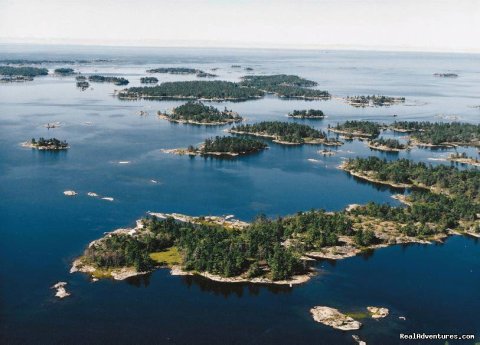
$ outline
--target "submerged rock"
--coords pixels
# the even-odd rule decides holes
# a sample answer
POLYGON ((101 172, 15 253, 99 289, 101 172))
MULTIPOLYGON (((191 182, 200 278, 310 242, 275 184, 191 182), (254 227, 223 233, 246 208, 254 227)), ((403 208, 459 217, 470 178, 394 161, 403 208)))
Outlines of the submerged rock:
POLYGON ((371 313, 371 317, 375 319, 387 317, 389 313, 389 309, 381 307, 376 307, 370 306, 366 309, 371 313))
POLYGON ((50 288, 55 289, 56 289, 56 291, 55 296, 61 299, 62 299, 71 295, 68 291, 67 293, 65 286, 68 284, 65 282, 59 282, 57 283, 50 288))
POLYGON ((362 324, 350 317, 342 313, 338 310, 334 308, 323 306, 314 306, 310 311, 315 321, 322 323, 333 328, 347 331, 350 330, 356 330, 360 328, 362 324))

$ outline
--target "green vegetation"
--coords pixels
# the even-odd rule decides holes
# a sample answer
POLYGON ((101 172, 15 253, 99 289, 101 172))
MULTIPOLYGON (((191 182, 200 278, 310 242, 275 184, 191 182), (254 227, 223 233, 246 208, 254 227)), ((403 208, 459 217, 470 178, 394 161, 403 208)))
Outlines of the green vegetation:
POLYGON ((130 84, 128 80, 122 77, 113 77, 97 75, 92 75, 87 78, 91 82, 95 82, 102 83, 106 82, 121 86, 121 85, 125 85, 130 84))
POLYGON ((154 252, 149 254, 150 258, 158 264, 170 266, 177 265, 181 263, 182 259, 179 251, 177 247, 171 247, 158 252, 154 252))
POLYGON ((218 136, 214 138, 206 139, 204 143, 198 148, 191 146, 188 149, 189 152, 193 152, 198 153, 203 155, 216 154, 243 155, 256 152, 266 148, 267 146, 264 142, 257 140, 247 138, 226 136, 220 137, 218 136))
POLYGON ((465 145, 480 146, 480 124, 474 124, 454 122, 450 123, 438 122, 415 122, 401 121, 399 122, 394 122, 391 126, 392 129, 399 131, 412 133, 411 137, 420 143, 432 145, 443 145, 451 143, 465 145))
POLYGON ((33 137, 30 142, 31 147, 43 150, 59 150, 68 148, 68 143, 65 141, 61 141, 55 138, 46 139, 42 137, 41 137, 37 140, 33 137))
POLYGON ((242 121, 242 119, 238 114, 226 108, 222 111, 221 111, 214 107, 205 105, 201 102, 194 101, 190 101, 182 105, 173 109, 172 114, 159 113, 159 115, 166 117, 168 120, 176 122, 182 122, 198 124, 223 124, 242 121))
POLYGON ((295 110, 291 113, 288 114, 289 117, 305 119, 320 119, 325 117, 324 113, 320 110, 311 109, 307 110, 295 110))
POLYGON ((77 81, 76 84, 77 88, 79 88, 83 91, 87 89, 90 85, 89 82, 85 81, 77 81))
POLYGON ((377 95, 370 95, 366 96, 357 96, 347 97, 347 102, 353 106, 359 107, 372 106, 390 106, 395 104, 404 103, 406 98, 402 97, 393 97, 377 95))
POLYGON ((243 87, 236 83, 224 81, 181 81, 177 82, 166 82, 157 86, 149 87, 132 87, 119 93, 121 99, 141 98, 164 99, 195 99, 228 100, 241 101, 258 98, 263 96, 263 92, 254 88, 248 87, 243 87))
POLYGON ((158 68, 147 70, 147 73, 159 73, 178 74, 195 74, 200 71, 197 69, 181 67, 160 67, 162 68, 158 68))
POLYGON ((209 73, 202 71, 198 71, 196 74, 197 77, 202 78, 213 78, 218 76, 215 74, 209 73))
POLYGON ((64 76, 68 76, 74 74, 74 70, 71 68, 58 68, 54 70, 54 73, 57 75, 64 76))
POLYGON ((299 77, 295 75, 291 75, 279 74, 280 75, 257 76, 244 76, 241 84, 245 86, 253 87, 269 93, 273 93, 282 98, 293 98, 316 99, 322 99, 330 97, 329 92, 313 89, 306 88, 308 87, 317 86, 316 82, 299 77))
POLYGON ((232 128, 232 133, 241 133, 262 136, 271 137, 277 140, 284 142, 301 144, 312 140, 319 139, 326 140, 326 134, 310 126, 291 122, 269 121, 252 124, 239 125, 232 128))
POLYGON ((330 125, 328 130, 335 132, 347 135, 353 137, 357 136, 362 137, 376 137, 380 134, 380 130, 381 130, 383 126, 377 123, 369 121, 358 121, 352 120, 354 121, 347 121, 342 124, 337 124, 336 127, 330 128, 330 125))
POLYGON ((369 146, 373 148, 383 149, 388 150, 402 150, 407 148, 407 145, 400 143, 400 141, 396 139, 390 139, 392 138, 385 139, 382 137, 380 137, 369 142, 369 146))
POLYGON ((4 66, 0 66, 0 75, 11 76, 17 76, 32 77, 48 75, 48 69, 44 68, 30 67, 20 67, 4 66))
POLYGON ((142 77, 140 80, 142 84, 154 84, 158 83, 158 78, 154 77, 142 77))
POLYGON ((75 77, 76 81, 86 81, 87 79, 87 77, 83 75, 79 75, 75 77))

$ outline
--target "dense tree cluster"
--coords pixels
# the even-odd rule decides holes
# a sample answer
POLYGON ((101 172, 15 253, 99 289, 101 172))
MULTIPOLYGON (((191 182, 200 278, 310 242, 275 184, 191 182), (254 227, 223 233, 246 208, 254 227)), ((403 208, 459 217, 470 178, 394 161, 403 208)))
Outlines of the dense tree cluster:
POLYGON ((265 143, 261 141, 248 138, 225 136, 221 137, 217 136, 214 138, 210 138, 205 140, 203 144, 200 148, 189 147, 189 151, 199 151, 203 154, 214 153, 222 153, 245 154, 256 152, 263 149, 267 147, 265 143))
POLYGON ((380 134, 380 130, 381 130, 383 126, 378 123, 373 122, 369 121, 359 121, 353 120, 351 121, 347 121, 341 124, 337 124, 334 128, 336 130, 349 133, 353 135, 354 134, 358 134, 367 136, 372 137, 376 137, 380 134))
POLYGON ((231 110, 229 110, 225 107, 222 111, 212 106, 208 106, 201 102, 195 101, 190 101, 173 109, 172 114, 159 114, 167 117, 173 121, 183 121, 199 123, 228 123, 241 121, 242 119, 239 115, 231 110))
POLYGON ((249 87, 243 87, 236 83, 224 81, 178 81, 176 82, 166 82, 157 86, 149 87, 132 87, 119 93, 120 98, 143 98, 176 99, 201 99, 230 100, 241 101, 261 97, 264 93, 257 89, 249 87))
POLYGON ((460 143, 468 145, 480 145, 480 124, 475 124, 454 122, 450 123, 446 122, 434 122, 398 121, 400 122, 394 122, 391 127, 398 130, 412 132, 411 136, 420 142, 435 145, 440 145, 448 143, 460 143))
POLYGON ((154 77, 141 77, 140 82, 143 84, 155 84, 159 82, 158 78, 154 77))
POLYGON ((325 116, 322 110, 308 109, 310 110, 295 110, 287 115, 290 117, 299 118, 305 119, 314 118, 322 118, 325 116))
POLYGON ((361 96, 353 96, 347 97, 347 101, 352 105, 362 107, 371 105, 374 106, 389 106, 394 104, 406 102, 404 97, 394 97, 379 95, 371 95, 365 96, 361 96))
POLYGON ((371 141, 370 140, 370 144, 373 146, 378 146, 385 147, 389 149, 395 149, 402 150, 406 148, 407 146, 396 139, 388 138, 386 139, 382 137, 379 138, 371 141))
POLYGON ((130 84, 128 80, 122 77, 115 77, 96 75, 92 75, 87 78, 91 82, 97 82, 101 83, 106 82, 121 86, 121 85, 125 85, 130 84))
POLYGON ((46 139, 42 137, 41 137, 37 140, 34 138, 31 139, 31 145, 39 148, 50 149, 63 149, 68 147, 68 143, 65 141, 61 141, 55 138, 46 139))
POLYGON ((198 69, 181 67, 160 67, 162 68, 158 68, 147 70, 147 73, 154 73, 183 74, 195 74, 200 71, 198 69))
POLYGON ((87 89, 90 85, 89 82, 85 81, 77 81, 76 83, 76 87, 81 89, 82 91, 87 89))
POLYGON ((74 70, 71 68, 58 68, 54 70, 54 73, 61 76, 66 76, 74 74, 74 70))
POLYGON ((232 131, 236 131, 251 134, 256 134, 272 136, 279 140, 294 143, 304 143, 306 139, 322 139, 326 138, 326 134, 310 126, 293 122, 270 121, 258 122, 260 123, 239 125, 232 128, 232 131))
POLYGON ((44 68, 30 67, 20 67, 4 66, 0 66, 0 75, 11 76, 19 76, 32 77, 39 76, 48 75, 48 69, 44 68))

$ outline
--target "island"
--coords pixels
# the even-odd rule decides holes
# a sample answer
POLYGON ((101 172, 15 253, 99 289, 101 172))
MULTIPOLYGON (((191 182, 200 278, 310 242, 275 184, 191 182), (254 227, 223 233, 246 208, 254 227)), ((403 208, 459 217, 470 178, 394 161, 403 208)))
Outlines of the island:
POLYGON ((71 68, 58 68, 54 70, 54 74, 61 76, 69 76, 74 74, 75 73, 73 69, 71 68))
POLYGON ((351 317, 342 313, 337 309, 329 307, 323 306, 317 306, 310 309, 312 316, 315 321, 340 330, 347 331, 354 330, 358 330, 362 325, 360 322, 355 320, 351 317))
POLYGON ((173 122, 200 125, 221 125, 243 121, 242 118, 235 112, 226 108, 221 111, 212 106, 208 106, 198 101, 190 101, 173 109, 171 114, 158 112, 158 116, 163 119, 173 122))
POLYGON ((201 70, 192 68, 178 67, 165 67, 167 68, 161 67, 163 68, 158 68, 147 70, 148 73, 155 73, 176 74, 194 74, 198 77, 202 78, 206 78, 217 77, 217 75, 205 72, 201 70))
POLYGON ((355 107, 379 106, 390 106, 406 102, 404 97, 393 97, 378 95, 369 95, 367 96, 350 96, 346 98, 347 103, 355 107))
POLYGON ((412 144, 419 146, 434 147, 470 146, 480 146, 480 124, 475 124, 455 122, 433 122, 403 121, 395 122, 389 127, 394 131, 408 133, 412 139, 412 144))
POLYGON ((90 85, 89 82, 85 81, 77 81, 76 83, 76 87, 81 89, 83 91, 89 88, 90 85))
POLYGON ((251 99, 257 99, 263 97, 264 93, 260 90, 250 87, 243 87, 237 83, 225 81, 179 81, 175 82, 164 82, 159 85, 150 87, 133 87, 123 90, 118 93, 118 97, 125 100, 134 99, 153 99, 187 100, 192 99, 218 101, 243 101, 251 99))
POLYGON ((368 141, 368 145, 371 149, 388 152, 399 152, 408 148, 408 144, 402 144, 399 140, 395 139, 390 139, 392 138, 385 139, 381 136, 380 138, 368 141))
POLYGON ((335 146, 339 146, 344 144, 336 140, 327 137, 326 133, 320 131, 310 126, 292 122, 270 121, 266 121, 253 124, 238 125, 231 128, 229 132, 237 134, 244 134, 273 139, 274 142, 281 144, 292 144, 296 145, 305 144, 319 144, 335 146))
POLYGON ((454 78, 458 77, 458 74, 454 73, 434 73, 433 75, 436 77, 450 78, 454 78))
POLYGON ((353 120, 351 121, 347 121, 341 124, 338 124, 334 127, 328 126, 328 131, 336 133, 341 134, 346 138, 350 139, 355 138, 372 138, 376 137, 380 134, 380 130, 385 128, 385 126, 374 122, 368 121, 359 121, 353 120))
POLYGON ((33 81, 34 79, 33 77, 25 76, 3 76, 0 78, 0 82, 5 83, 22 82, 33 81))
POLYGON ((196 74, 197 77, 202 78, 213 78, 218 76, 218 75, 210 73, 209 73, 202 71, 198 71, 196 74))
POLYGON ((321 119, 325 118, 324 112, 320 110, 310 109, 308 110, 295 110, 287 115, 290 117, 300 119, 321 119))
POLYGON ((115 77, 96 75, 91 75, 87 78, 90 82, 103 83, 112 83, 120 86, 129 84, 128 80, 122 77, 115 77))
POLYGON ((157 79, 159 78, 153 77, 141 77, 140 82, 143 84, 157 84, 159 80, 157 79))
POLYGON ((267 148, 267 146, 264 142, 247 138, 226 136, 221 137, 217 135, 216 137, 207 139, 198 147, 190 146, 186 149, 182 149, 164 150, 164 152, 184 155, 182 154, 208 156, 219 156, 217 157, 228 156, 234 157, 236 156, 245 155, 257 152, 267 148))
MULTIPOLYGON (((22 67, 4 66, 0 66, 0 75, 8 77, 24 77, 22 81, 33 80, 34 77, 39 76, 43 76, 48 75, 48 69, 44 68, 32 67, 22 67)), ((6 78, 2 81, 21 81, 15 78, 6 78)))
POLYGON ((295 75, 277 74, 279 75, 252 75, 244 76, 240 85, 256 88, 265 92, 274 94, 281 98, 291 98, 295 99, 316 100, 326 99, 330 98, 330 94, 326 91, 309 88, 317 85, 317 83, 313 81, 305 79, 295 75))
POLYGON ((41 137, 37 140, 33 137, 30 142, 26 142, 22 144, 22 146, 40 150, 64 150, 69 148, 69 144, 65 141, 61 141, 55 138, 46 139, 42 137, 41 137))
POLYGON ((476 166, 480 168, 480 162, 478 158, 468 157, 467 153, 463 152, 464 153, 457 153, 459 152, 450 154, 447 160, 450 161, 457 163, 476 166))

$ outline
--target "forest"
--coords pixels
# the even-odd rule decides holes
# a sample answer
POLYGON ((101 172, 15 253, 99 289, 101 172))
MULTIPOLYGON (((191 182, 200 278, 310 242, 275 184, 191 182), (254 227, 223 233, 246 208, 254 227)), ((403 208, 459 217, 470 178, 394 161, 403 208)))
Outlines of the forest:
POLYGON ((4 66, 0 66, 0 75, 11 76, 19 76, 32 77, 48 75, 48 69, 46 68, 28 67, 20 67, 4 66))
POLYGON ((68 143, 65 141, 61 141, 55 138, 46 139, 42 137, 41 137, 37 140, 34 138, 31 139, 30 144, 34 147, 41 149, 51 149, 53 150, 64 149, 68 148, 68 143))
POLYGON ((182 121, 198 123, 228 123, 241 121, 243 119, 239 115, 231 110, 228 110, 225 106, 224 110, 220 110, 212 106, 208 106, 201 102, 197 101, 190 101, 173 109, 171 114, 164 114, 159 112, 159 115, 166 116, 169 120, 176 121, 182 121))
POLYGON ((236 83, 224 81, 179 81, 175 82, 165 82, 157 86, 149 87, 132 87, 120 92, 118 96, 122 99, 138 98, 181 99, 204 99, 225 100, 242 101, 261 97, 264 93, 257 89, 249 87, 243 87, 236 83))
POLYGON ((361 136, 376 137, 380 134, 380 130, 384 127, 377 123, 369 121, 362 121, 350 120, 341 124, 337 124, 335 127, 331 128, 329 124, 329 129, 334 131, 345 132, 347 135, 350 134, 353 136, 357 135, 361 136))
POLYGON ((200 154, 219 153, 238 154, 242 155, 251 153, 259 151, 266 148, 268 146, 263 142, 258 140, 247 138, 242 137, 222 136, 223 137, 217 136, 214 138, 210 138, 206 139, 202 145, 198 148, 191 146, 188 149, 188 151, 193 152, 199 152, 200 154))
POLYGON ((406 121, 399 121, 393 123, 391 126, 392 129, 411 133, 411 137, 422 143, 434 145, 441 145, 451 143, 456 143, 475 146, 480 146, 480 124, 476 124, 453 122, 428 122, 406 121))
POLYGON ((322 110, 308 109, 310 110, 295 110, 288 114, 289 117, 305 119, 317 119, 324 118, 325 116, 322 110))
POLYGON ((87 78, 91 82, 105 83, 103 82, 112 83, 121 86, 121 85, 125 85, 130 84, 128 80, 122 77, 115 77, 96 75, 92 75, 87 78))
POLYGON ((239 132, 256 135, 255 134, 271 136, 282 141, 294 143, 304 143, 306 139, 326 139, 326 134, 310 126, 292 122, 270 121, 258 122, 260 123, 239 125, 233 127, 231 132, 239 132))
POLYGON ((390 149, 398 150, 402 150, 407 148, 407 145, 401 143, 399 140, 395 139, 388 138, 386 139, 382 137, 380 137, 380 138, 372 140, 369 142, 371 146, 378 147, 384 147, 390 149))

